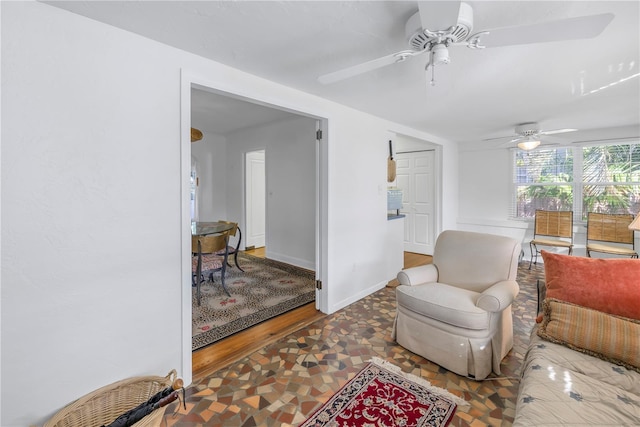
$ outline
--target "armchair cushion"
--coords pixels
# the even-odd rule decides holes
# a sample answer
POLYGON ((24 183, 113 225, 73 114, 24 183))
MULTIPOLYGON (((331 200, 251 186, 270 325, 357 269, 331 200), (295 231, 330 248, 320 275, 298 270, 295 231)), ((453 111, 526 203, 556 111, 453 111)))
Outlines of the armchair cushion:
POLYGON ((487 312, 476 305, 479 294, 475 292, 435 282, 416 286, 401 286, 396 289, 396 295, 398 304, 422 316, 457 327, 475 330, 487 329, 489 325, 489 317, 487 312))
POLYGON ((407 285, 411 286, 421 284, 435 282, 438 280, 438 271, 436 266, 432 264, 428 264, 403 270, 398 273, 397 278, 401 285, 407 285))

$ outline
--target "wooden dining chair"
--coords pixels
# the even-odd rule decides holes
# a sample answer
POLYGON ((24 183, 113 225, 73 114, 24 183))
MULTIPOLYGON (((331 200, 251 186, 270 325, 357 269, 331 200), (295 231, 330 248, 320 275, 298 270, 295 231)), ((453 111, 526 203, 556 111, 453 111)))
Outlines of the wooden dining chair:
POLYGON ((209 280, 213 282, 213 274, 219 271, 221 274, 221 281, 222 287, 227 296, 231 296, 225 284, 225 276, 228 259, 228 254, 226 249, 228 245, 228 237, 226 233, 221 234, 201 236, 192 236, 192 251, 195 256, 192 256, 192 274, 193 279, 192 283, 196 288, 197 305, 200 305, 201 295, 200 285, 205 281, 204 278, 208 273, 209 280), (218 255, 221 251, 223 255, 218 255))
POLYGON ((635 240, 634 231, 628 228, 634 217, 632 214, 606 214, 589 212, 587 219, 587 238, 586 253, 589 258, 592 252, 597 252, 621 256, 628 256, 632 258, 638 258, 638 254, 635 249, 635 240))
MULTIPOLYGON (((238 233, 238 239, 235 247, 228 245, 227 250, 229 256, 233 255, 234 263, 235 265, 240 271, 245 272, 238 263, 238 254, 242 238, 241 230, 237 222, 233 222, 224 220, 218 220, 217 222, 233 225, 233 228, 227 232, 229 237, 235 237, 238 233)), ((221 255, 222 250, 217 254, 221 255)), ((231 263, 227 265, 231 268, 231 263)))

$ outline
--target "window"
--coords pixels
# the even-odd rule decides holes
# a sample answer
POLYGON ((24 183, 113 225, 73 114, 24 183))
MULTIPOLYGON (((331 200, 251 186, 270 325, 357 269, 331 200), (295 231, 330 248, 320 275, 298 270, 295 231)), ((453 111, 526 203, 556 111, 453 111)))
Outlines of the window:
POLYGON ((573 154, 570 148, 559 148, 557 149, 543 149, 531 151, 514 150, 515 168, 515 190, 516 198, 515 211, 511 215, 516 218, 534 218, 536 209, 555 210, 572 210, 574 189, 573 188, 573 154))
POLYGON ((531 151, 513 150, 513 178, 514 194, 510 217, 520 219, 533 218, 537 209, 574 211, 576 220, 586 220, 587 212, 637 214, 640 210, 640 143, 631 144, 582 147, 545 148, 531 151))
POLYGON ((190 185, 190 201, 191 223, 198 220, 198 202, 197 198, 198 188, 197 162, 193 156, 191 160, 190 185))
POLYGON ((591 212, 621 214, 637 214, 640 210, 640 144, 620 145, 587 147, 582 148, 583 165, 582 170, 583 181, 582 198, 582 211, 583 219, 586 219, 586 213, 591 212))

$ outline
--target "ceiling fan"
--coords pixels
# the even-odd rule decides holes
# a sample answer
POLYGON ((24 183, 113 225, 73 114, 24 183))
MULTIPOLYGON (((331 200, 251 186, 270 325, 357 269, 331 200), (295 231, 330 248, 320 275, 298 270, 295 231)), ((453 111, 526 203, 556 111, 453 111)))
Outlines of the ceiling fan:
MULTIPOLYGON (((541 139, 548 139, 547 136, 576 131, 578 129, 567 128, 551 130, 541 130, 539 124, 535 122, 529 122, 516 125, 515 130, 515 134, 503 136, 484 139, 483 141, 497 140, 498 139, 512 138, 511 140, 503 144, 504 145, 515 144, 520 148, 524 150, 531 150, 537 147, 542 143, 541 139), (543 136, 546 138, 541 138, 543 136)), ((553 143, 545 141, 544 145, 557 145, 553 143)))
POLYGON ((430 54, 424 70, 432 69, 431 85, 435 84, 434 73, 435 66, 448 64, 450 60, 448 48, 452 46, 463 45, 473 49, 482 49, 486 47, 496 47, 567 40, 591 38, 599 35, 615 16, 609 13, 563 19, 534 24, 478 31, 472 34, 473 26, 473 9, 469 4, 459 1, 420 1, 418 5, 418 11, 410 17, 405 26, 405 34, 410 48, 320 76, 317 81, 324 84, 329 84, 396 63, 403 62, 411 58, 426 53, 430 54))

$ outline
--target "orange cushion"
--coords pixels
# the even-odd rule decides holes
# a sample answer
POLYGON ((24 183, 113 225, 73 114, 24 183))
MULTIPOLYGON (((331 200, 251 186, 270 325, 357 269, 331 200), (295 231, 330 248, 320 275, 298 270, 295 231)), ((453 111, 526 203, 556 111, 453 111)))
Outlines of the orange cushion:
POLYGON ((568 302, 610 314, 640 320, 640 260, 634 259, 600 258, 592 258, 555 254, 542 250, 541 254, 544 261, 546 289, 546 297, 568 302))

